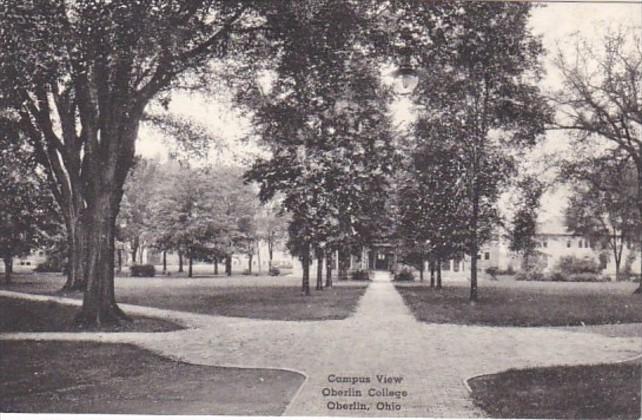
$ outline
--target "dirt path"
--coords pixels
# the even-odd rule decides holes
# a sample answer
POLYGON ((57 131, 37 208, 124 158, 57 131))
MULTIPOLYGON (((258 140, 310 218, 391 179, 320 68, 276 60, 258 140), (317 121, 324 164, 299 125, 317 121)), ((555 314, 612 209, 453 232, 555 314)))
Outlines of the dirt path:
MULTIPOLYGON (((122 307, 132 314, 167 318, 194 327, 186 330, 166 333, 31 333, 0 334, 0 339, 48 339, 81 340, 132 343, 170 357, 198 364, 241 367, 281 368, 304 373, 308 378, 284 414, 291 415, 455 417, 479 417, 484 415, 472 404, 463 381, 471 376, 514 368, 575 364, 614 362, 641 354, 642 339, 638 337, 607 337, 603 335, 548 328, 503 328, 421 323, 415 320, 385 273, 378 273, 360 302, 354 317, 339 321, 272 321, 201 315, 126 305, 122 307), (337 378, 353 378, 370 383, 339 383, 337 378), (383 376, 394 378, 391 383, 379 383, 383 376)), ((22 297, 35 299, 34 295, 14 294, 22 297)))

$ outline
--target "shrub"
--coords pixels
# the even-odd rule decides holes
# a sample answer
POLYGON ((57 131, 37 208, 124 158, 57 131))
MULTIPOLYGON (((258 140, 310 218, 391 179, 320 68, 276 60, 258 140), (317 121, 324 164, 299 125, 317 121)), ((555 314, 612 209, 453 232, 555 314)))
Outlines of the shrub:
POLYGON ((491 267, 486 268, 485 272, 491 276, 494 277, 499 273, 499 268, 495 266, 491 266, 491 267))
POLYGON ((46 260, 46 261, 39 264, 35 267, 33 271, 42 273, 43 272, 62 272, 64 267, 63 266, 60 261, 53 260, 49 259, 46 260))
POLYGON ((156 273, 154 265, 149 264, 145 264, 143 265, 134 265, 130 266, 130 272, 132 277, 154 277, 156 273))
POLYGON ((277 267, 271 267, 268 272, 269 276, 279 276, 281 273, 280 269, 277 267))
POLYGON ((413 281, 416 279, 412 270, 408 268, 403 268, 398 272, 396 273, 394 277, 394 281, 413 281))
POLYGON ((350 274, 351 279, 354 280, 366 281, 370 280, 370 274, 369 270, 359 269, 352 271, 350 274))
POLYGON ((551 274, 548 278, 552 281, 571 282, 604 282, 609 281, 609 277, 600 275, 595 273, 564 273, 557 271, 551 274))
POLYGON ((524 268, 519 272, 515 275, 515 279, 521 281, 541 281, 545 280, 544 271, 546 267, 546 263, 543 259, 538 256, 533 256, 524 262, 524 268))
POLYGON ((593 258, 588 257, 580 258, 573 256, 565 256, 560 258, 556 265, 556 271, 559 271, 565 274, 590 273, 597 274, 601 271, 599 263, 593 258))

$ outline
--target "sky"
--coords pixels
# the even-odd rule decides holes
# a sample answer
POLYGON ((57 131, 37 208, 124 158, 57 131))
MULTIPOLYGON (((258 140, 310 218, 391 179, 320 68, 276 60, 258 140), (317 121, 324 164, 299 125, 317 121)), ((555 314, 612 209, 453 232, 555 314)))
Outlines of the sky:
MULTIPOLYGON (((560 88, 560 77, 551 61, 556 51, 568 49, 571 38, 575 33, 590 41, 597 43, 608 28, 642 26, 642 2, 593 2, 589 3, 561 2, 543 3, 533 11, 530 24, 533 33, 541 36, 546 53, 542 60, 546 74, 541 86, 545 93, 560 88)), ((222 151, 210 153, 210 161, 235 161, 241 163, 260 153, 259 148, 242 140, 249 132, 249 120, 232 106, 229 98, 219 98, 212 100, 207 100, 198 95, 175 95, 170 105, 170 111, 193 118, 210 128, 213 135, 221 139, 223 146, 222 151)), ((568 152, 568 142, 563 132, 548 132, 543 141, 524 158, 535 167, 540 167, 550 154, 568 152)), ((142 126, 136 151, 144 156, 166 158, 168 149, 164 143, 157 140, 164 136, 159 132, 148 127, 142 126)), ((548 193, 544 200, 545 205, 540 219, 558 218, 565 203, 565 192, 563 187, 548 193)), ((410 119, 408 98, 397 101, 392 110, 395 119, 399 122, 410 119)))

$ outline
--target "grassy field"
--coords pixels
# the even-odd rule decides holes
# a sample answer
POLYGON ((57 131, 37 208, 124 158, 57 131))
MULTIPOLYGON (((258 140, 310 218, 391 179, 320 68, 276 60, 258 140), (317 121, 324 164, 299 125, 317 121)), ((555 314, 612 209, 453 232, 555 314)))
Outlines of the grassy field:
MULTIPOLYGON (((0 332, 76 332, 82 329, 72 322, 79 309, 78 307, 50 302, 43 302, 12 298, 0 297, 0 332)), ((132 322, 125 322, 118 326, 109 326, 101 328, 100 331, 117 332, 160 332, 176 330, 183 327, 168 321, 142 317, 135 317, 132 322)), ((82 331, 88 331, 87 327, 83 327, 82 331)), ((2 343, 3 347, 7 343, 2 343)))
POLYGON ((514 326, 569 326, 611 324, 642 322, 642 295, 632 295, 636 285, 631 283, 623 284, 604 283, 600 284, 562 284, 523 282, 514 282, 506 285, 485 283, 479 290, 479 301, 473 306, 468 301, 469 290, 466 285, 450 286, 440 290, 432 289, 423 285, 396 285, 397 289, 403 297, 405 302, 420 321, 431 323, 449 323, 471 325, 514 326))
POLYGON ((556 367, 519 370, 511 370, 497 374, 478 377, 469 381, 475 403, 483 409, 493 418, 571 418, 580 419, 597 418, 640 419, 641 361, 636 361, 623 363, 586 366, 556 367))
MULTIPOLYGON (((286 320, 329 320, 344 319, 354 312, 357 302, 366 290, 367 282, 341 282, 333 288, 320 291, 312 290, 312 296, 302 296, 298 278, 289 277, 249 276, 237 276, 229 277, 221 276, 207 278, 164 277, 144 278, 117 278, 115 283, 116 291, 116 298, 118 302, 205 314, 244 317, 259 319, 286 320)), ((60 289, 64 283, 64 277, 57 275, 42 275, 35 274, 17 276, 12 284, 1 288, 22 292, 55 295, 77 298, 82 296, 81 292, 61 293, 60 289)))
POLYGON ((39 342, 2 342, 2 356, 0 360, 0 412, 11 412, 143 414, 220 415, 253 415, 274 416, 282 413, 304 379, 301 375, 285 371, 262 369, 239 369, 192 365, 167 359, 130 345, 58 342, 53 341, 39 342))

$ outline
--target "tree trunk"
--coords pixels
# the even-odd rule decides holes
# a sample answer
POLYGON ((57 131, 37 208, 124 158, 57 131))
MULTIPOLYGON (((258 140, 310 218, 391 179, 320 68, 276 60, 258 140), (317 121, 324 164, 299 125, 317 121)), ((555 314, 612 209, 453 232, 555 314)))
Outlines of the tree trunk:
POLYGON ((322 250, 318 250, 317 253, 317 273, 316 290, 323 290, 323 265, 324 259, 322 250))
POLYGON ((227 255, 225 258, 225 272, 227 276, 231 276, 232 274, 232 260, 231 255, 227 255))
POLYGON ((270 271, 272 269, 273 261, 273 246, 269 241, 268 244, 268 248, 269 262, 269 266, 268 267, 270 271))
POLYGON ((305 295, 310 295, 310 280, 309 276, 310 266, 310 259, 309 244, 305 244, 303 248, 301 259, 302 267, 302 290, 305 295))
POLYGON ((471 233, 471 243, 470 250, 471 264, 470 273, 471 277, 470 292, 470 302, 476 302, 478 298, 477 271, 477 255, 479 251, 478 248, 478 232, 479 200, 479 195, 477 191, 477 187, 476 182, 473 181, 472 202, 471 233))
POLYGON ((441 258, 438 258, 436 262, 437 283, 436 289, 440 289, 442 288, 441 263, 441 258))
POLYGON ((193 258, 191 250, 188 255, 188 277, 191 278, 193 277, 193 258))
POLYGON ((248 273, 251 274, 252 274, 252 268, 253 256, 252 254, 248 254, 248 273))
POLYGON ((5 283, 10 285, 11 281, 11 275, 13 271, 13 258, 14 257, 10 256, 9 257, 5 257, 3 258, 5 273, 5 283))
POLYGON ((419 268, 420 282, 424 283, 424 261, 422 257, 420 263, 419 268))
POLYGON ((433 288, 435 287, 435 261, 431 259, 429 262, 430 278, 430 287, 433 288))
POLYGON ((166 250, 163 250, 163 259, 162 263, 163 267, 162 270, 163 274, 166 274, 167 272, 167 263, 166 254, 167 254, 166 250))
POLYGON ((137 259, 138 255, 138 241, 136 240, 134 240, 132 246, 131 254, 132 258, 132 264, 136 265, 138 263, 137 259))
POLYGON ((351 254, 347 246, 343 246, 339 248, 338 255, 338 280, 348 280, 348 273, 350 261, 351 254))
POLYGON ((333 285, 332 284, 332 276, 333 256, 333 251, 332 253, 331 251, 326 253, 326 282, 325 287, 330 289, 333 285))
POLYGON ((178 252, 179 261, 179 265, 178 272, 180 273, 184 272, 183 265, 183 255, 181 251, 178 252))
MULTIPOLYGON (((640 260, 639 285, 634 293, 642 294, 642 225, 638 225, 638 231, 640 260)), ((638 162, 637 172, 638 170, 638 180, 637 201, 638 207, 639 217, 642 217, 642 166, 641 167, 638 162)))
POLYGON ((121 273, 122 271, 122 249, 119 248, 117 251, 118 267, 118 273, 121 273))
POLYGON ((86 244, 89 240, 87 232, 91 231, 91 226, 87 226, 82 220, 83 218, 79 216, 71 216, 75 219, 66 226, 67 233, 68 253, 67 272, 67 280, 62 290, 85 290, 88 278, 87 275, 88 250, 86 244))
POLYGON ((218 272, 218 257, 214 257, 213 263, 214 267, 214 274, 216 275, 220 274, 218 272))
POLYGON ((80 325, 100 325, 118 324, 121 320, 130 320, 120 309, 116 303, 114 293, 114 285, 115 217, 118 210, 113 208, 117 203, 110 193, 99 192, 92 206, 87 209, 87 220, 91 221, 92 235, 88 236, 87 246, 88 252, 87 277, 88 281, 81 310, 75 319, 80 325))

